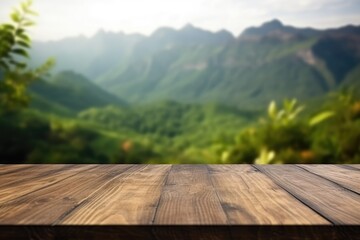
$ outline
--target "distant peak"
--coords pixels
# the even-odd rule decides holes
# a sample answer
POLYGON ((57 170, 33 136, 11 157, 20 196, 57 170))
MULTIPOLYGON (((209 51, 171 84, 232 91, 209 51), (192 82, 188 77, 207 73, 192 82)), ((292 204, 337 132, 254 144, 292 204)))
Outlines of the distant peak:
POLYGON ((234 39, 234 35, 230 32, 224 29, 222 29, 214 33, 217 34, 219 36, 221 36, 226 37, 230 39, 234 39))
POLYGON ((192 23, 187 23, 182 29, 186 30, 187 29, 195 29, 194 25, 190 24, 192 23))
POLYGON ((272 32, 280 30, 281 31, 282 31, 286 28, 282 23, 282 22, 277 19, 273 19, 273 20, 263 23, 261 26, 257 27, 252 27, 245 29, 243 33, 242 32, 241 37, 248 36, 246 37, 253 36, 264 36, 272 32))
POLYGON ((281 21, 277 19, 273 19, 273 20, 263 23, 264 24, 260 27, 275 28, 273 29, 278 28, 282 28, 284 26, 282 22, 281 21))
POLYGON ((168 27, 161 27, 157 29, 150 35, 154 36, 158 36, 159 35, 163 36, 163 35, 175 32, 176 30, 172 28, 168 27))

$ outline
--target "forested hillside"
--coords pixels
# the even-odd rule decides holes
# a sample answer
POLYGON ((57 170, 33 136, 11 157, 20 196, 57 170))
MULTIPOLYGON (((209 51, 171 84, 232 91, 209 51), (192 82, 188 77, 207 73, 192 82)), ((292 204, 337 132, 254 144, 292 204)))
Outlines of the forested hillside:
POLYGON ((32 42, 26 28, 34 24, 29 19, 34 13, 30 8, 31 2, 27 2, 11 14, 11 21, 0 26, 0 163, 360 163, 360 100, 359 96, 360 76, 360 27, 353 26, 324 30, 286 26, 276 19, 260 26, 248 28, 238 38, 225 30, 213 32, 187 25, 181 29, 161 28, 149 36, 100 31, 92 38, 76 37, 50 42, 32 42))
POLYGON ((127 104, 124 101, 102 89, 83 76, 79 74, 69 71, 65 72, 62 72, 53 76, 47 80, 40 80, 31 85, 30 89, 33 94, 33 99, 32 106, 39 109, 51 111, 56 109, 56 105, 62 108, 66 108, 72 111, 80 111, 91 107, 113 105, 123 106, 127 104))
POLYGON ((211 102, 244 108, 265 107, 269 101, 295 97, 302 100, 323 95, 346 84, 354 84, 359 75, 360 49, 360 28, 355 26, 346 26, 338 29, 320 30, 287 26, 276 19, 257 27, 248 28, 236 38, 228 31, 211 32, 188 25, 178 30, 167 28, 160 28, 149 36, 117 34, 101 31, 91 38, 77 37, 54 42, 35 42, 32 52, 34 63, 39 63, 49 56, 54 56, 57 60, 56 70, 66 70, 70 69, 83 74, 107 90, 129 102, 142 103, 161 100, 172 100, 190 103, 204 103, 211 102))

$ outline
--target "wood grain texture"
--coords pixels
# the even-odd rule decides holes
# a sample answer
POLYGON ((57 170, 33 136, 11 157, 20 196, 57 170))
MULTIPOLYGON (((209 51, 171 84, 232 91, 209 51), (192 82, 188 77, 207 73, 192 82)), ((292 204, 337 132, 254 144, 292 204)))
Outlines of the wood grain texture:
POLYGON ((360 239, 360 220, 359 169, 357 165, 197 165, 0 165, 0 239, 32 239, 36 240, 53 239, 71 240, 84 239, 135 239, 139 240, 196 239, 224 240, 255 239, 360 239))
POLYGON ((360 171, 353 170, 350 168, 343 168, 339 166, 335 165, 297 165, 300 167, 305 169, 310 172, 318 175, 324 178, 334 182, 338 184, 343 187, 360 194, 360 171))
POLYGON ((350 164, 352 165, 348 164, 346 165, 342 165, 340 166, 347 167, 353 169, 355 169, 360 170, 360 164, 350 164))
POLYGON ((53 175, 58 173, 63 175, 63 171, 76 171, 76 169, 79 169, 79 166, 73 165, 40 165, 35 167, 31 166, 30 166, 26 168, 21 168, 16 171, 10 172, 1 176, 0 181, 0 187, 15 185, 20 185, 27 182, 32 181, 43 178, 44 177, 53 175), (21 178, 19 177, 21 174, 21 178))
POLYGON ((227 217, 223 210, 218 197, 211 182, 206 165, 173 165, 169 174, 164 188, 162 192, 161 197, 154 221, 155 224, 227 224, 227 217))
POLYGON ((81 203, 94 192, 103 186, 108 181, 117 176, 129 168, 131 167, 126 165, 120 166, 114 166, 109 165, 105 166, 89 166, 85 170, 74 175, 72 174, 61 181, 19 197, 11 201, 8 201, 0 205, 0 224, 47 224, 52 225, 65 214, 81 203))
POLYGON ((276 183, 295 197, 324 217, 335 224, 360 224, 360 197, 358 194, 348 191, 334 183, 300 168, 296 166, 288 165, 269 165, 267 166, 259 165, 254 166, 268 176, 276 183))
POLYGON ((39 178, 39 172, 37 171, 32 172, 34 168, 29 169, 22 171, 17 172, 10 181, 7 175, 0 178, 2 185, 0 188, 0 212, 1 210, 1 205, 5 203, 16 199, 27 194, 31 193, 57 183, 76 174, 80 171, 86 171, 97 166, 93 165, 82 165, 72 166, 71 169, 65 168, 66 172, 62 166, 56 167, 54 165, 54 169, 58 169, 55 172, 49 164, 47 171, 42 172, 41 176, 39 178), (26 172, 28 170, 31 172, 26 172))
POLYGON ((26 164, 19 165, 15 164, 8 165, 4 164, 1 164, 0 167, 0 176, 3 176, 7 174, 19 171, 24 169, 35 168, 36 168, 36 165, 26 164))
POLYGON ((137 165, 129 169, 124 176, 115 179, 104 186, 86 202, 72 212, 62 221, 58 224, 96 224, 100 225, 123 224, 150 224, 152 223, 165 180, 171 166, 169 165, 137 165))
POLYGON ((268 177, 256 169, 249 165, 209 165, 210 172, 210 176, 218 193, 222 205, 229 219, 230 224, 257 224, 261 225, 268 224, 279 225, 283 224, 294 225, 325 224, 330 224, 329 222, 278 186, 268 177))

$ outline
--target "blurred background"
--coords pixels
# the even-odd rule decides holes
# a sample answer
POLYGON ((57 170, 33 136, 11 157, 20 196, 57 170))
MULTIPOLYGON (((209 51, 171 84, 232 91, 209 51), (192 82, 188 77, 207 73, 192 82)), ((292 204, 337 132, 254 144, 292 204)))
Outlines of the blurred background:
POLYGON ((79 0, 47 1, 43 0, 27 1, 0 0, 0 163, 256 163, 260 164, 279 163, 360 163, 360 3, 356 0, 306 0, 291 2, 280 0, 253 1, 217 0, 168 1, 162 0, 105 1, 79 0))

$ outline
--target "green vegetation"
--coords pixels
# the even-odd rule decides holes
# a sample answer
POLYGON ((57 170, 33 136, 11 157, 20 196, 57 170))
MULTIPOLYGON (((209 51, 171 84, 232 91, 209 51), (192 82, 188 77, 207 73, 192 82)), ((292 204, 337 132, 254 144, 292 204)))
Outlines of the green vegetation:
POLYGON ((37 110, 25 110, 15 116, 3 118, 1 123, 3 135, 1 137, 1 159, 6 159, 10 162, 38 162, 56 163, 85 162, 92 163, 96 162, 117 163, 144 163, 175 162, 200 163, 205 161, 218 162, 216 155, 212 153, 211 145, 215 142, 231 139, 234 132, 248 124, 258 113, 242 112, 232 109, 226 110, 219 106, 211 105, 204 106, 196 105, 186 105, 173 102, 163 102, 145 106, 127 107, 109 106, 101 108, 93 108, 80 112, 76 115, 68 116, 61 116, 57 114, 46 114, 37 110), (12 136, 14 140, 10 142, 8 136, 12 136), (12 155, 15 151, 18 155, 12 155))
POLYGON ((84 110, 91 107, 97 107, 106 106, 112 104, 122 106, 126 105, 126 102, 110 94, 93 83, 91 82, 83 76, 70 71, 66 71, 55 75, 47 80, 38 81, 31 85, 30 88, 34 99, 33 106, 43 110, 51 110, 52 106, 46 106, 43 102, 51 102, 63 108, 66 108, 74 112, 84 110))
MULTIPOLYGON (((30 69, 39 60, 36 52, 30 52, 37 60, 27 60, 31 43, 26 28, 34 23, 28 17, 34 14, 29 0, 11 14, 12 23, 0 25, 0 163, 360 163, 360 101, 358 92, 349 90, 359 86, 359 56, 348 48, 353 44, 353 37, 322 36, 320 32, 286 27, 277 22, 275 28, 284 33, 274 36, 265 35, 275 26, 265 25, 258 29, 250 29, 239 41, 226 32, 211 33, 188 26, 179 31, 165 28, 156 32, 149 38, 121 35, 120 45, 116 45, 119 36, 102 33, 93 38, 95 42, 106 42, 115 49, 97 50, 95 55, 103 57, 99 60, 88 51, 76 50, 71 40, 62 47, 49 46, 59 51, 60 69, 68 63, 84 72, 87 77, 74 71, 63 71, 52 76, 46 75, 53 64, 51 60, 37 68, 30 69), (60 55, 69 47, 74 51, 72 60, 66 61, 68 56, 60 55), (125 100, 111 94, 101 87, 121 95, 125 100), (329 48, 337 50, 335 55, 327 54, 329 48), (341 56, 346 60, 339 62, 336 56, 341 56), (122 55, 118 58, 114 55, 114 51, 122 55), (96 79, 100 86, 88 79, 96 79), (283 101, 285 97, 297 99, 283 101), (264 105, 269 103, 267 113, 264 105)), ((84 39, 76 39, 88 48, 93 44, 84 39)))
POLYGON ((30 109, 1 119, 0 156, 7 163, 153 163, 351 163, 360 163, 360 153, 358 145, 360 138, 360 100, 347 92, 330 95, 322 106, 310 112, 298 105, 295 100, 285 101, 282 108, 278 109, 275 103, 270 103, 267 115, 256 112, 246 112, 214 105, 202 105, 182 104, 174 102, 161 102, 156 104, 127 107, 112 106, 93 108, 68 115, 52 114, 30 109))
POLYGON ((359 35, 359 27, 345 27, 333 30, 318 31, 313 29, 304 29, 284 26, 279 22, 269 22, 260 27, 244 32, 237 38, 225 31, 212 33, 192 26, 187 26, 181 29, 161 28, 148 37, 139 35, 129 35, 101 31, 91 38, 70 38, 53 42, 36 42, 32 51, 35 63, 39 63, 49 56, 56 56, 57 62, 56 70, 62 71, 70 69, 80 73, 98 84, 106 90, 124 99, 128 102, 137 104, 169 100, 187 103, 214 103, 246 109, 263 109, 272 100, 281 101, 286 98, 296 98, 301 101, 317 96, 323 96, 346 83, 352 85, 358 82, 360 58, 359 35))
POLYGON ((269 105, 267 118, 261 120, 259 124, 240 133, 231 144, 226 145, 222 157, 223 162, 230 163, 244 163, 242 162, 263 164, 274 163, 360 163, 360 149, 358 145, 360 138, 360 99, 355 97, 354 93, 349 90, 345 90, 332 94, 325 102, 324 106, 317 110, 317 114, 300 117, 300 113, 304 110, 304 106, 298 106, 296 100, 285 100, 282 109, 277 110, 276 104, 273 102, 269 105))
POLYGON ((30 8, 31 4, 31 0, 26 2, 22 3, 20 8, 13 11, 10 16, 11 16, 12 23, 0 24, 0 75, 1 79, 0 84, 0 114, 5 114, 9 112, 15 111, 27 105, 29 101, 29 98, 26 91, 29 84, 49 70, 53 64, 53 60, 49 60, 44 64, 34 70, 26 69, 27 65, 25 59, 29 57, 28 52, 31 40, 27 34, 26 28, 35 24, 30 17, 37 14, 30 8))

